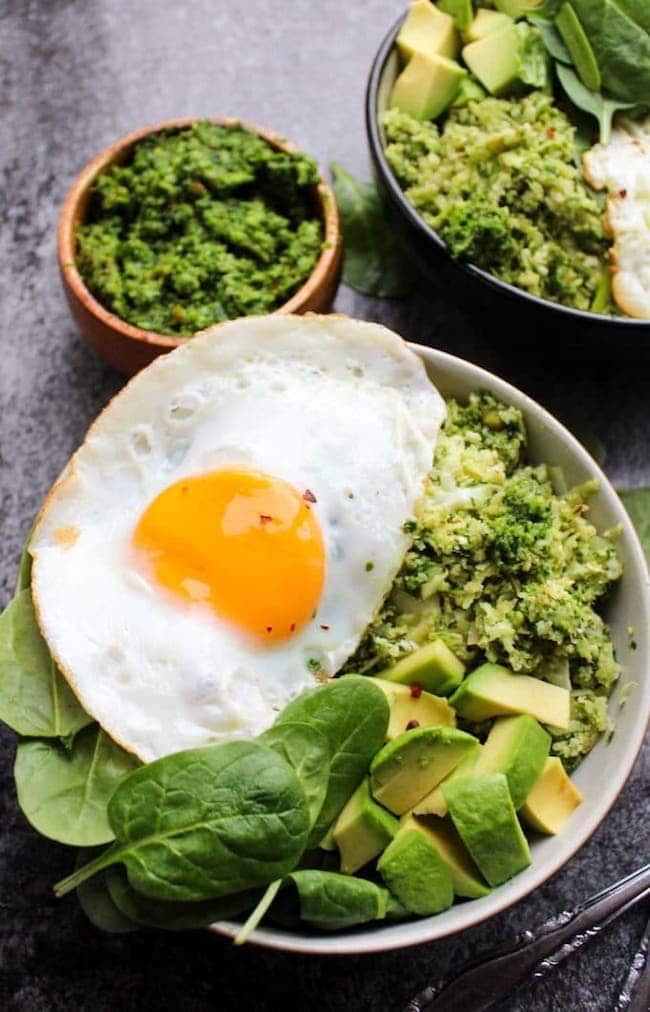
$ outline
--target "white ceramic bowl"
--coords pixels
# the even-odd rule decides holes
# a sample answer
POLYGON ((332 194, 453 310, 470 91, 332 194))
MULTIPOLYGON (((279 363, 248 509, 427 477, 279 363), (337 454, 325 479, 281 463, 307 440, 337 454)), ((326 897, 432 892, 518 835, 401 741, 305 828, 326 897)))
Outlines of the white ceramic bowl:
MULTIPOLYGON (((602 738, 573 776, 585 799, 558 836, 536 839, 532 846, 533 863, 526 870, 482 899, 460 902, 441 914, 407 922, 380 922, 364 928, 329 934, 289 932, 272 926, 261 927, 251 935, 250 942, 286 951, 332 955, 369 953, 429 942, 464 930, 496 914, 523 898, 564 866, 601 823, 624 786, 642 744, 650 711, 649 629, 650 625, 650 581, 643 551, 625 509, 605 475, 578 441, 536 402, 496 376, 468 362, 442 352, 417 345, 411 346, 425 362, 430 376, 445 398, 466 398, 472 391, 485 390, 523 411, 528 430, 530 461, 560 465, 571 485, 596 477, 601 488, 591 501, 590 517, 601 531, 620 523, 624 529, 617 548, 625 571, 607 606, 605 617, 611 629, 618 658, 622 665, 622 676, 610 702, 610 712, 616 721, 616 731, 609 745, 602 738), (617 699, 621 686, 632 683, 626 706, 619 711, 617 699), (637 650, 630 649, 629 626, 633 627, 637 650)), ((240 925, 222 921, 211 928, 215 931, 232 937, 240 925)))

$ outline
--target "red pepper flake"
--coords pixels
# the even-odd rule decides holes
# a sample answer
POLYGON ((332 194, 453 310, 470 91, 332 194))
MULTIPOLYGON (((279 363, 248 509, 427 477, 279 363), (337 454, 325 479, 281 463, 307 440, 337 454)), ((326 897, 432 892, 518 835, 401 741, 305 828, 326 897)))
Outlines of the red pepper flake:
POLYGON ((330 627, 331 626, 327 625, 321 624, 320 626, 321 630, 328 631, 329 631, 330 627))
POLYGON ((624 188, 619 191, 619 195, 621 198, 625 198, 627 195, 627 190, 628 189, 624 188))
POLYGON ((549 126, 546 130, 546 134, 550 139, 554 138, 555 134, 555 129, 549 126))
POLYGON ((261 524, 264 525, 272 521, 272 515, 261 514, 260 513, 259 518, 261 524))
POLYGON ((292 623, 290 626, 290 631, 293 632, 295 631, 296 627, 296 623, 292 623))
POLYGON ((272 627, 269 626, 265 628, 267 633, 271 633, 272 631, 272 627))
POLYGON ((410 687, 410 693, 411 697, 416 699, 420 698, 423 690, 421 685, 417 683, 413 683, 410 687))
POLYGON ((316 497, 312 491, 307 488, 303 493, 302 497, 305 502, 312 503, 316 503, 317 501, 316 497))
POLYGON ((416 719, 412 719, 407 723, 406 727, 406 731, 418 728, 420 726, 420 722, 416 719))

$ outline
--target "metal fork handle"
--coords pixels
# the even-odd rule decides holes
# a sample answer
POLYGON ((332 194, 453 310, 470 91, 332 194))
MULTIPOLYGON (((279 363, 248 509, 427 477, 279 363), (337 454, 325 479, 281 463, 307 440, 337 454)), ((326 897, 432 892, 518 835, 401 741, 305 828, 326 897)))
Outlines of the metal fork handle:
POLYGON ((535 932, 527 931, 512 944, 493 951, 469 966, 453 979, 426 988, 408 1003, 405 1012, 481 1012, 512 991, 531 973, 537 977, 542 976, 596 935, 613 920, 642 899, 650 895, 650 865, 646 865, 593 896, 570 911, 565 911, 545 922, 535 932))

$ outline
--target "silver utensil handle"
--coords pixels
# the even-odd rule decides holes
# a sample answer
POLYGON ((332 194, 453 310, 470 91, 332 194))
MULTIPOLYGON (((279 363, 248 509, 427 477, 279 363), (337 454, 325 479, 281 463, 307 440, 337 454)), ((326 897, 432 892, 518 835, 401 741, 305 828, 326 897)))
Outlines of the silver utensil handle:
POLYGON ((650 960, 649 956, 650 938, 650 919, 646 926, 645 931, 631 964, 623 989, 618 999, 615 1012, 646 1012, 650 1007, 650 960))
POLYGON ((650 865, 645 865, 613 885, 600 892, 570 911, 565 911, 547 921, 536 932, 526 931, 512 944, 493 951, 468 967, 453 979, 428 987, 408 1003, 405 1012, 482 1012, 514 989, 531 971, 536 976, 541 976, 598 934, 610 922, 650 893, 650 865))

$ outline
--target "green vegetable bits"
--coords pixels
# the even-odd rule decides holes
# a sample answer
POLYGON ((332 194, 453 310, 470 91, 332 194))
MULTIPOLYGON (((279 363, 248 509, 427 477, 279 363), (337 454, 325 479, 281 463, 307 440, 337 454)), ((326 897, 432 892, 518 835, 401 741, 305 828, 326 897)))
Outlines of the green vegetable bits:
POLYGON ((320 177, 316 163, 304 154, 276 150, 256 133, 241 126, 226 127, 200 120, 188 127, 163 130, 135 144, 129 162, 111 167, 97 178, 91 190, 87 216, 76 235, 76 263, 84 282, 101 303, 120 318, 144 329, 170 335, 188 335, 228 318, 270 312, 291 297, 313 270, 323 245, 322 225, 314 210, 311 189, 320 177))

